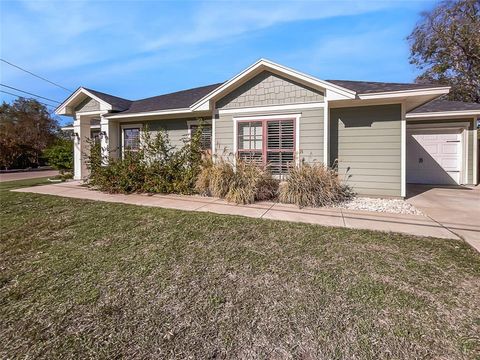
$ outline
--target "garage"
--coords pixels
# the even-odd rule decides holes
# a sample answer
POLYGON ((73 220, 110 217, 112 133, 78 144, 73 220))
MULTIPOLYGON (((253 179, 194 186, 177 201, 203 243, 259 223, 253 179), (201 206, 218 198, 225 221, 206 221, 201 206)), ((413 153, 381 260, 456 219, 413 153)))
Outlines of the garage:
POLYGON ((413 126, 407 128, 406 144, 407 156, 407 183, 420 184, 449 185, 459 185, 464 183, 465 171, 464 172, 465 154, 465 133, 466 129, 457 124, 452 127, 432 128, 425 128, 413 126))

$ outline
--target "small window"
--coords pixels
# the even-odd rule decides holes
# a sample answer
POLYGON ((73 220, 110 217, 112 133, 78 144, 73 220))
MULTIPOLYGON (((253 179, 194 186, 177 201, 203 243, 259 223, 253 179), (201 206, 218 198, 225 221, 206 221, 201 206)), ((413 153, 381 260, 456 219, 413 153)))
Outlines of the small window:
MULTIPOLYGON (((211 150, 212 146, 212 125, 210 124, 203 124, 201 128, 202 132, 200 140, 200 145, 202 150, 211 150)), ((200 125, 190 125, 190 134, 193 135, 198 130, 199 126, 200 125)))
POLYGON ((137 128, 124 128, 123 131, 123 149, 126 151, 138 151, 140 146, 140 128, 136 127, 137 128))

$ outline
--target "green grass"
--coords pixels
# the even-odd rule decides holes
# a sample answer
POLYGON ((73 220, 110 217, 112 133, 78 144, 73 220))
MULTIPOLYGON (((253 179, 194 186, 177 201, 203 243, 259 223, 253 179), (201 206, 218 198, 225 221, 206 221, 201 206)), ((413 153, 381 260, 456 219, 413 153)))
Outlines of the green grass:
POLYGON ((105 203, 7 191, 13 188, 37 184, 41 179, 0 184, 0 358, 109 358, 211 358, 426 359, 474 359, 480 357, 480 256, 462 242, 235 217, 105 203))

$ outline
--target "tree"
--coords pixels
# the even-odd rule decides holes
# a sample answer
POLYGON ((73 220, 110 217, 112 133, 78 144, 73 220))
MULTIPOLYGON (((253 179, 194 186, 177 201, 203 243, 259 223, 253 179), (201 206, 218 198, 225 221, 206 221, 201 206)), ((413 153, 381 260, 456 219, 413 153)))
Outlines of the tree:
POLYGON ((442 2, 431 11, 422 13, 422 18, 408 38, 411 48, 410 62, 424 71, 415 81, 422 83, 435 83, 447 85, 453 87, 448 97, 452 100, 457 100, 480 103, 480 0, 464 0, 452 1, 448 0, 442 2))
POLYGON ((45 150, 44 153, 49 165, 58 170, 59 170, 62 175, 66 172, 73 172, 73 141, 69 139, 62 138, 58 138, 53 145, 52 145, 45 150))
POLYGON ((51 117, 46 107, 33 99, 19 98, 10 104, 4 102, 0 107, 0 167, 8 168, 17 167, 26 167, 34 165, 39 165, 40 158, 44 150, 55 141, 58 130, 58 124, 56 120, 51 117))

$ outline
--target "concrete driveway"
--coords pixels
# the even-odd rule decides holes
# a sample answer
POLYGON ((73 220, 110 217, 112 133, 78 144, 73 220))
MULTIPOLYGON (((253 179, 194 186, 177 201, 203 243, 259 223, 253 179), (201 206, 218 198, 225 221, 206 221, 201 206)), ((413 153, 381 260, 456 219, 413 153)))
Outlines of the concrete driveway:
POLYGON ((463 238, 473 247, 480 251, 480 186, 472 187, 435 187, 419 185, 409 185, 408 190, 408 202, 416 207, 433 220, 437 222, 447 229, 463 238))

